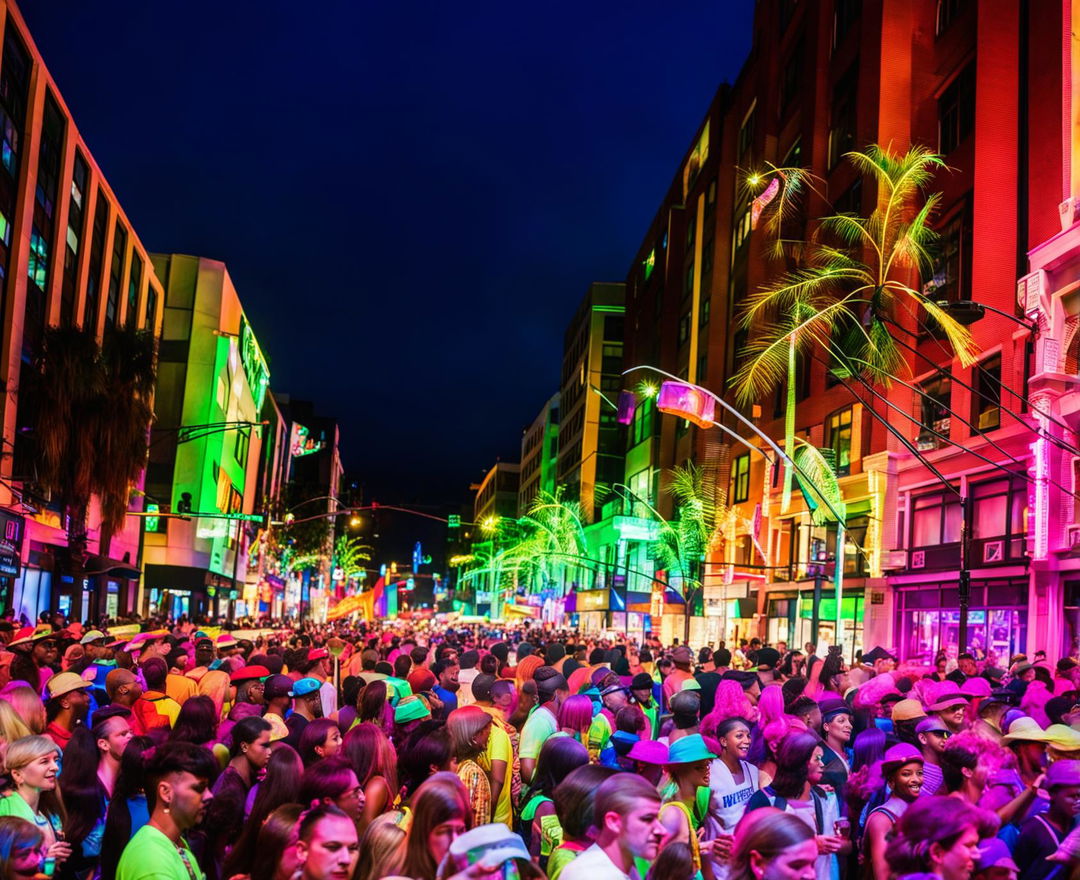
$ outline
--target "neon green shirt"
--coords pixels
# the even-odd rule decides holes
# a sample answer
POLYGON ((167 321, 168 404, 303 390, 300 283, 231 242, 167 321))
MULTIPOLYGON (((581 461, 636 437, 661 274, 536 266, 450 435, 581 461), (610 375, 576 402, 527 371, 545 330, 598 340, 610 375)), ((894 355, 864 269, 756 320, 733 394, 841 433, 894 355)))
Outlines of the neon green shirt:
POLYGON ((123 850, 116 873, 116 880, 205 880, 205 876, 185 840, 181 843, 187 863, 181 853, 163 832, 148 824, 139 829, 123 850))

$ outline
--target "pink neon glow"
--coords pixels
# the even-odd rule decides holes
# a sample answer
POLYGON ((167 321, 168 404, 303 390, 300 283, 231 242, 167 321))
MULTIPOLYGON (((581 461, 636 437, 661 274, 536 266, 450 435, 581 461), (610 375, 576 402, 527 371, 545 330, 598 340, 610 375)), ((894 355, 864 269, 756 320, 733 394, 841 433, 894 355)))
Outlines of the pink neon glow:
POLYGON ((703 390, 687 383, 671 381, 665 381, 661 386, 656 407, 662 412, 682 417, 703 428, 711 427, 715 419, 715 400, 703 390))
POLYGON ((775 197, 779 190, 780 184, 779 177, 774 177, 766 189, 758 196, 753 201, 751 209, 751 228, 756 230, 760 216, 764 209, 775 197))
POLYGON ((1046 440, 1041 437, 1031 445, 1034 461, 1034 514, 1032 527, 1033 539, 1033 559, 1044 560, 1048 557, 1049 529, 1048 446, 1046 440))

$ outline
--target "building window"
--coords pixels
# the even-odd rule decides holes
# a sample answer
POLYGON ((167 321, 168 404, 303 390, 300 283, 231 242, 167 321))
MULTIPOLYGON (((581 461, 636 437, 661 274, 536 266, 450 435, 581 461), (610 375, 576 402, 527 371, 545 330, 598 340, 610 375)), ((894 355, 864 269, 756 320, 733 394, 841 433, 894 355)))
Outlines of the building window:
POLYGON ((795 102, 798 95, 802 72, 803 50, 803 43, 801 37, 789 56, 782 72, 780 91, 780 113, 781 119, 785 118, 795 102))
POLYGON ((148 284, 147 297, 143 323, 143 329, 153 332, 155 328, 157 297, 157 292, 153 284, 148 284))
POLYGON ((706 381, 708 362, 708 352, 707 347, 703 346, 697 360, 697 370, 696 374, 698 383, 703 383, 706 381))
POLYGON ((931 280, 926 290, 934 300, 948 302, 971 298, 971 274, 973 233, 971 212, 965 206, 946 223, 939 233, 938 247, 931 280))
POLYGON ((686 252, 692 252, 695 241, 696 231, 696 217, 693 213, 687 216, 686 245, 686 252))
POLYGON ((687 342, 690 338, 691 320, 691 316, 688 314, 684 314, 680 319, 678 333, 678 344, 681 346, 687 342))
POLYGON ((710 216, 715 209, 717 194, 717 179, 714 177, 710 182, 707 189, 705 208, 705 216, 710 216))
POLYGON ((745 118, 739 130, 738 137, 738 149, 739 163, 744 166, 748 163, 748 157, 753 145, 754 133, 755 113, 756 107, 752 106, 745 118))
MULTIPOLYGON (((21 40, 13 20, 8 16, 4 32, 2 56, 0 60, 0 151, 0 271, 0 294, 5 285, 9 264, 13 225, 15 213, 23 134, 27 109, 28 89, 32 66, 29 54, 21 40)), ((4 305, 0 300, 0 313, 4 305)))
POLYGON ((654 397, 646 397, 636 409, 631 427, 630 436, 631 447, 653 436, 656 409, 654 397))
POLYGON ((137 327, 137 311, 139 291, 141 285, 143 264, 142 259, 133 250, 129 278, 126 321, 129 327, 133 328, 137 327))
POLYGON ((246 427, 242 427, 236 430, 236 434, 234 446, 234 458, 241 466, 246 467, 250 442, 250 428, 246 427))
POLYGON ((960 542, 963 517, 963 512, 960 498, 952 491, 941 491, 918 496, 912 499, 912 517, 910 547, 914 549, 956 544, 960 542))
POLYGON ((862 4, 861 0, 835 0, 834 11, 834 22, 833 45, 834 50, 840 45, 844 38, 858 20, 862 4))
POLYGON ((699 327, 703 327, 709 322, 711 314, 711 300, 708 296, 703 294, 700 305, 699 312, 699 327))
POLYGON ((749 497, 750 471, 750 459, 749 452, 736 457, 733 461, 731 481, 732 485, 732 503, 742 503, 747 501, 749 497))
POLYGON ((853 183, 838 197, 834 203, 834 211, 838 214, 850 214, 861 216, 862 206, 862 177, 857 177, 853 183))
POLYGON ((106 306, 106 326, 115 326, 118 316, 120 292, 127 241, 127 232, 117 217, 115 224, 112 254, 110 266, 106 306))
POLYGON ((936 23, 935 32, 936 36, 942 35, 964 11, 968 5, 968 0, 938 0, 936 14, 936 23))
POLYGON ((751 229, 751 214, 749 204, 740 205, 740 213, 737 214, 733 225, 733 234, 732 259, 733 263, 742 246, 749 240, 751 229))
POLYGON ((80 151, 76 149, 74 160, 72 179, 70 188, 61 297, 61 324, 69 327, 75 320, 74 312, 77 296, 77 276, 79 252, 84 231, 85 209, 88 195, 89 175, 89 168, 80 151))
POLYGON ((972 540, 969 566, 976 567, 985 564, 1003 563, 1023 556, 1023 540, 1026 532, 1027 488, 1025 481, 1003 478, 977 484, 970 486, 971 520, 971 534, 972 540))
POLYGON ((976 74, 975 62, 971 62, 953 81, 942 94, 938 102, 939 136, 939 152, 946 156, 959 146, 974 131, 976 74))
POLYGON ((688 296, 693 292, 695 268, 694 262, 692 258, 685 268, 684 279, 683 296, 684 298, 688 296))
POLYGON ((974 426, 973 431, 979 433, 999 428, 1001 423, 1001 355, 996 355, 975 366, 972 376, 973 380, 972 411, 971 421, 974 426))
POLYGON ((99 300, 99 293, 102 282, 105 242, 109 216, 109 202, 99 186, 94 217, 86 290, 86 298, 83 322, 83 326, 96 328, 99 300))
POLYGON ((940 374, 920 385, 920 431, 916 440, 919 450, 926 451, 940 448, 946 444, 951 425, 950 415, 951 405, 951 378, 940 374))
POLYGON ((850 406, 828 417, 826 424, 825 439, 826 447, 832 451, 833 457, 833 467, 838 476, 850 475, 852 436, 853 410, 850 406))
POLYGON ((30 235, 30 244, 27 268, 28 281, 25 308, 23 347, 25 352, 34 352, 46 324, 46 301, 52 266, 52 249, 55 238, 56 202, 59 186, 65 128, 65 119, 51 91, 46 89, 30 235))
POLYGON ((781 164, 785 168, 795 168, 800 167, 801 159, 801 137, 797 137, 788 150, 781 164))
POLYGON ((857 97, 858 75, 858 59, 856 59, 841 78, 837 82, 833 90, 831 116, 828 147, 828 166, 830 170, 838 164, 845 153, 856 149, 857 97))

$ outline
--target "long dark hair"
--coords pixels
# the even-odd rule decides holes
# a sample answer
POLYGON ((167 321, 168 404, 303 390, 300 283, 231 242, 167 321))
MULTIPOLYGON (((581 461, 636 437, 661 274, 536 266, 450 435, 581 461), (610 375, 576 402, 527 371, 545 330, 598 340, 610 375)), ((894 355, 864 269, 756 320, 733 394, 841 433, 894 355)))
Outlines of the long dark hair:
POLYGON ((101 880, 114 880, 117 866, 123 850, 132 835, 131 818, 128 801, 144 791, 144 753, 153 747, 152 739, 145 736, 134 736, 128 743, 122 755, 119 772, 107 813, 101 853, 101 880))
POLYGON ((167 740, 171 742, 180 741, 202 745, 212 742, 216 737, 217 724, 216 719, 217 712, 212 698, 207 695, 196 695, 188 698, 182 705, 175 724, 167 740))
MULTIPOLYGON (((254 830, 252 837, 254 843, 249 875, 251 880, 273 880, 285 850, 289 843, 303 810, 301 804, 287 803, 278 807, 257 825, 249 823, 247 827, 254 830)), ((231 857, 225 864, 231 863, 231 857)))
POLYGON ((298 742, 298 751, 305 766, 309 766, 324 757, 315 750, 323 746, 332 730, 338 726, 335 720, 324 718, 318 718, 305 725, 298 742))
POLYGON ((777 795, 787 799, 801 797, 808 778, 809 762, 814 750, 822 746, 820 738, 815 734, 808 732, 791 733, 785 738, 778 749, 777 762, 777 771, 771 786, 777 795))
POLYGON ((533 780, 523 798, 523 803, 538 793, 551 799, 556 787, 574 770, 589 763, 589 756, 587 748, 571 737, 550 737, 544 744, 538 756, 533 780))
POLYGON ((441 721, 424 721, 421 725, 398 751, 399 758, 398 763, 399 778, 408 795, 414 792, 432 773, 432 767, 444 767, 449 761, 452 755, 449 733, 441 721))
MULTIPOLYGON (((97 774, 99 756, 97 747, 98 727, 93 732, 80 724, 75 730, 63 753, 63 798, 67 813, 64 828, 65 836, 79 854, 79 846, 105 812, 107 793, 97 774)), ((99 727, 107 723, 107 718, 99 727)))
POLYGON ((302 775, 304 770, 302 762, 296 751, 287 744, 281 743, 276 746, 268 762, 264 779, 259 783, 250 814, 239 839, 225 860, 223 871, 225 877, 254 872, 254 864, 260 861, 262 841, 260 829, 270 815, 283 805, 300 803, 299 794, 302 775))
POLYGON ((359 722, 373 722, 388 735, 390 731, 387 716, 387 687, 385 682, 380 680, 372 682, 365 686, 359 695, 357 705, 359 722))
POLYGON ((461 780, 454 773, 440 772, 433 775, 418 788, 412 800, 413 819, 406 846, 406 854, 402 874, 420 880, 434 880, 438 868, 430 851, 428 841, 431 831, 441 824, 455 818, 460 818, 468 830, 472 823, 472 812, 467 791, 461 780))
POLYGON ((361 722, 350 729, 345 735, 343 745, 343 753, 352 765, 362 786, 366 787, 373 777, 381 775, 392 793, 397 792, 397 757, 383 729, 375 723, 361 722))

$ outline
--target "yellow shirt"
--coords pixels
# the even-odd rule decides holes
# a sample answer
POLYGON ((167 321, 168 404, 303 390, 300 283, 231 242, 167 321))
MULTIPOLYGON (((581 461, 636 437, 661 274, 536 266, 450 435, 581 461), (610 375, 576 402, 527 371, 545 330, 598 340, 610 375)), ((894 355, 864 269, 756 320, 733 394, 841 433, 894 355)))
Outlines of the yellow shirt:
POLYGON ((504 782, 497 802, 494 806, 491 822, 502 823, 512 830, 513 819, 511 790, 514 770, 514 756, 510 738, 503 726, 505 724, 500 717, 501 713, 495 708, 481 706, 493 719, 485 753, 479 756, 477 761, 485 772, 490 775, 494 760, 506 761, 506 770, 504 782))

